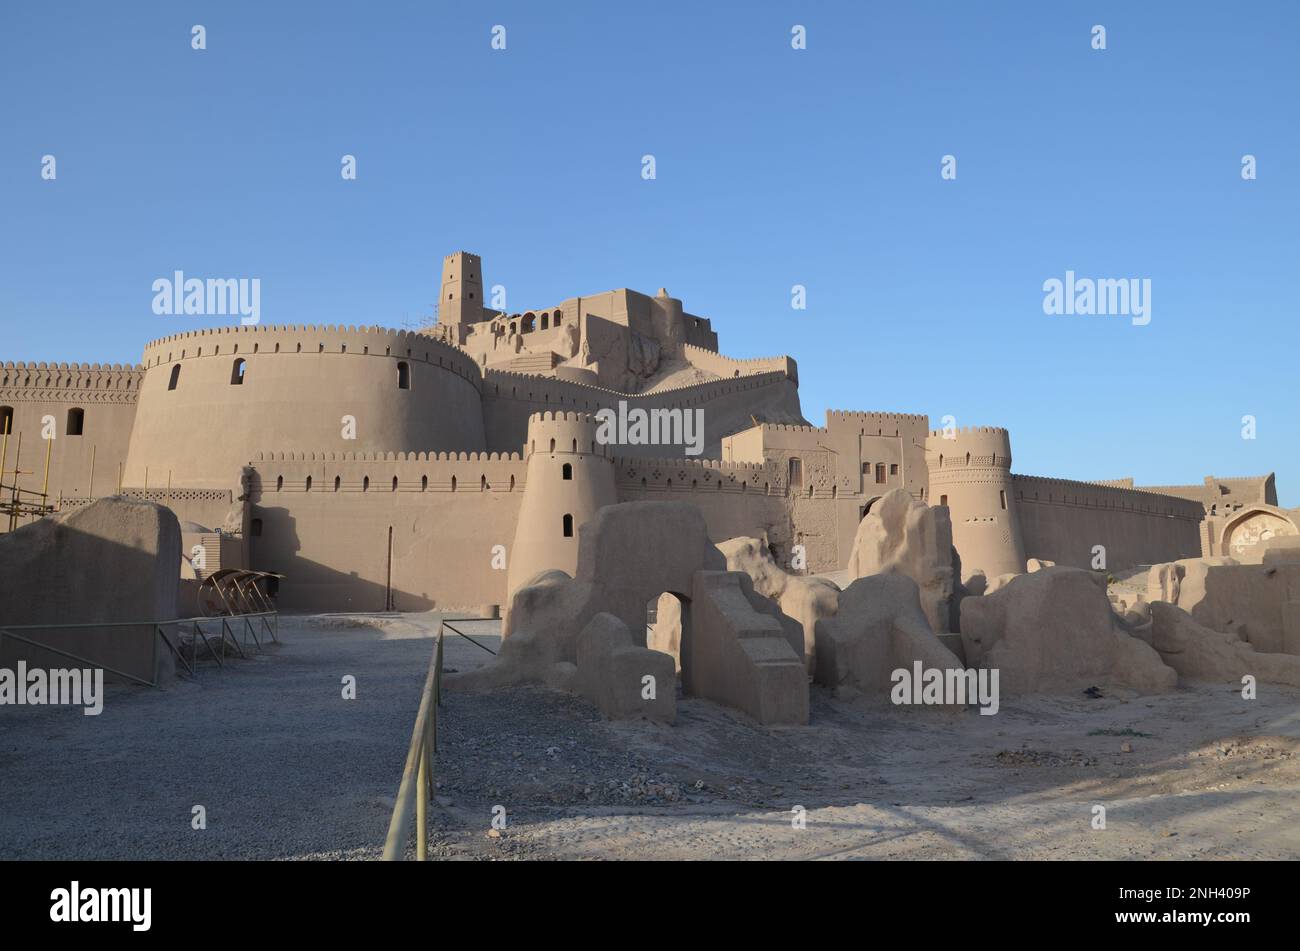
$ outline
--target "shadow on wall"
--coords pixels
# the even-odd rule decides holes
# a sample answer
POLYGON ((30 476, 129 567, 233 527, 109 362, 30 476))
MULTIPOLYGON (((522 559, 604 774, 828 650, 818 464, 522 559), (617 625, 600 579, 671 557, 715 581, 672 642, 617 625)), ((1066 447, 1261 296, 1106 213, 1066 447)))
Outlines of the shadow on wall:
MULTIPOLYGON (((1291 592, 1300 592, 1300 563, 1267 565, 1207 565, 1199 582, 1203 592, 1199 598, 1183 598, 1192 617, 1201 624, 1223 632, 1234 631, 1242 635, 1258 650, 1264 652, 1300 652, 1300 637, 1296 636, 1300 625, 1300 609, 1291 592), (1293 617, 1288 625, 1288 613, 1293 617)), ((1195 578, 1184 580, 1184 587, 1191 595, 1195 590, 1195 578)))
POLYGON ((361 570, 343 571, 297 554, 303 549, 294 518, 285 507, 255 506, 250 527, 250 564, 254 569, 281 573, 286 577, 280 582, 276 604, 280 611, 307 613, 346 611, 370 612, 385 611, 424 612, 438 607, 481 611, 484 605, 444 604, 436 603, 427 590, 415 591, 403 586, 400 574, 410 575, 409 566, 402 560, 395 542, 390 575, 387 560, 387 522, 375 521, 367 539, 348 539, 356 554, 355 562, 366 562, 365 552, 378 551, 376 566, 372 571, 379 577, 363 577, 361 570))
MULTIPOLYGON (((180 527, 174 514, 162 505, 110 496, 68 513, 47 517, 0 537, 0 576, 5 582, 5 596, 0 605, 0 625, 65 624, 169 619, 176 618, 181 554, 180 527)), ((0 666, 12 669, 20 658, 35 667, 65 668, 89 665, 113 667, 144 680, 154 681, 170 669, 171 658, 150 625, 13 632, 23 637, 85 658, 80 662, 6 636, 0 637, 0 666)))

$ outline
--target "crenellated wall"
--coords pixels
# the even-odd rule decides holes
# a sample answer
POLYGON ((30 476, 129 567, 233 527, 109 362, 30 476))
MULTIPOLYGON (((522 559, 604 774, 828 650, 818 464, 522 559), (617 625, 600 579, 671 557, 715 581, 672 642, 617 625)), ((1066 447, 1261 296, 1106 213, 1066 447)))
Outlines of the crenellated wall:
MULTIPOLYGON (((8 419, 11 430, 3 463, 4 483, 12 484, 15 466, 20 487, 40 491, 44 480, 47 442, 43 437, 45 417, 51 417, 54 439, 49 444, 49 496, 56 505, 60 496, 108 495, 116 491, 120 466, 125 462, 144 368, 115 364, 7 362, 0 366, 0 432, 8 419), (80 434, 70 431, 70 413, 80 410, 80 434), (18 452, 21 435, 21 457, 18 452)), ((0 519, 0 531, 7 530, 7 520, 0 519)))
POLYGON ((790 379, 798 382, 797 363, 792 357, 784 356, 743 359, 736 359, 725 356, 713 350, 686 343, 683 347, 683 356, 693 366, 724 378, 743 377, 775 372, 783 373, 790 379))
MULTIPOLYGON (((750 414, 771 411, 799 417, 797 384, 781 371, 689 385, 645 394, 626 394, 616 390, 552 378, 538 377, 487 368, 485 372, 483 386, 483 415, 488 449, 503 450, 522 445, 526 438, 528 417, 537 412, 563 410, 593 413, 603 408, 616 409, 622 400, 631 408, 655 409, 704 408, 704 457, 719 458, 722 437, 750 423, 750 414)), ((617 446, 619 454, 662 455, 669 446, 617 446)))
POLYGON ((1050 560, 1062 566, 1094 568, 1094 546, 1105 547, 1105 568, 1112 570, 1160 563, 1201 555, 1200 526, 1204 507, 1197 501, 1117 486, 1013 474, 1012 483, 1021 524, 1026 557, 1050 560))
POLYGON ((239 326, 179 334, 149 343, 145 350, 145 370, 126 465, 125 484, 135 486, 165 482, 192 487, 224 487, 261 445, 307 450, 371 451, 484 450, 479 370, 467 354, 423 335, 372 327, 239 326))
POLYGON ((509 550, 524 497, 526 465, 519 453, 436 453, 264 452, 254 454, 249 544, 251 563, 259 569, 281 572, 280 604, 288 610, 428 610, 435 607, 470 608, 505 603, 508 560, 494 560, 494 545, 509 550))

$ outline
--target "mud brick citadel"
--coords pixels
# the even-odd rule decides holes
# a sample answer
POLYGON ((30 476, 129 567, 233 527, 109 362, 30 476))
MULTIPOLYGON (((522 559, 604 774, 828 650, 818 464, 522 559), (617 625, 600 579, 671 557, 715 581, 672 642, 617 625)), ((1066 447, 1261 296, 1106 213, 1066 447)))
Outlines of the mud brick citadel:
POLYGON ((1039 561, 1091 569, 1101 545, 1109 570, 1220 555, 1250 564, 1297 535, 1297 511, 1278 508, 1273 477, 1215 478, 1187 486, 1140 487, 1127 480, 1083 482, 1014 473, 1010 432, 993 426, 940 430, 923 414, 832 410, 822 426, 809 425, 800 411, 797 364, 789 356, 743 360, 723 356, 710 321, 689 313, 662 289, 653 297, 623 288, 514 314, 485 307, 481 261, 460 251, 443 261, 438 323, 421 333, 366 327, 228 326, 174 334, 146 344, 139 366, 11 362, 0 365, 0 432, 5 433, 4 483, 43 493, 45 510, 65 513, 112 494, 153 501, 174 510, 182 529, 182 578, 233 566, 279 573, 278 605, 286 610, 487 609, 508 605, 512 592, 544 570, 576 571, 579 529, 609 504, 642 500, 691 502, 700 509, 711 539, 758 538, 779 566, 798 574, 846 569, 861 521, 894 488, 949 514, 956 584, 975 587, 1039 561), (597 413, 620 405, 652 411, 703 411, 704 453, 692 459, 677 445, 610 444, 597 438, 597 413))

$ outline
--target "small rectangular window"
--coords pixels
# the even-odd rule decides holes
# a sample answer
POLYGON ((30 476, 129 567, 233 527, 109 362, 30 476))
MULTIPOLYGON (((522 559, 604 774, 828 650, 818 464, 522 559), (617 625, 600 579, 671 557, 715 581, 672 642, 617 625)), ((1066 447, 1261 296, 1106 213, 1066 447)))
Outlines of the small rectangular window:
POLYGON ((890 464, 889 469, 889 473, 892 477, 898 475, 899 469, 898 464, 890 464))
POLYGON ((1007 509, 1007 496, 1005 490, 1000 490, 999 494, 1000 496, 1000 503, 1002 511, 1007 509))
POLYGON ((875 482, 878 484, 883 484, 887 482, 886 473, 886 467, 884 463, 877 463, 875 471, 875 482))

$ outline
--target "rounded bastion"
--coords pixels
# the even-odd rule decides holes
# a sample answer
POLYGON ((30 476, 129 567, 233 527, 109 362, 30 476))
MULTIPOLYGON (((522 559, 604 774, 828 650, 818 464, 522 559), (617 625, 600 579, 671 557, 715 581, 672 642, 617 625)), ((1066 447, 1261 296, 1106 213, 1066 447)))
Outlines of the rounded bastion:
POLYGON ((945 505, 949 507, 954 545, 961 560, 962 582, 975 571, 981 569, 990 580, 1002 574, 1025 572, 1025 558, 1022 534, 1015 502, 1010 468, 1012 461, 1009 434, 1005 429, 993 427, 973 427, 961 429, 932 430, 925 444, 929 479, 928 502, 932 505, 945 505))
POLYGON ((481 402, 481 373, 469 355, 424 335, 375 327, 243 326, 194 331, 156 340, 145 347, 143 376, 122 484, 133 487, 165 484, 198 488, 227 488, 237 485, 241 468, 259 451, 419 452, 485 450, 481 402))
POLYGON ((518 516, 514 543, 508 559, 508 588, 511 593, 543 570, 560 569, 572 576, 576 572, 579 530, 600 508, 618 502, 613 460, 608 447, 597 440, 598 422, 592 415, 575 412, 545 412, 530 414, 524 454, 527 461, 525 496, 518 516))

